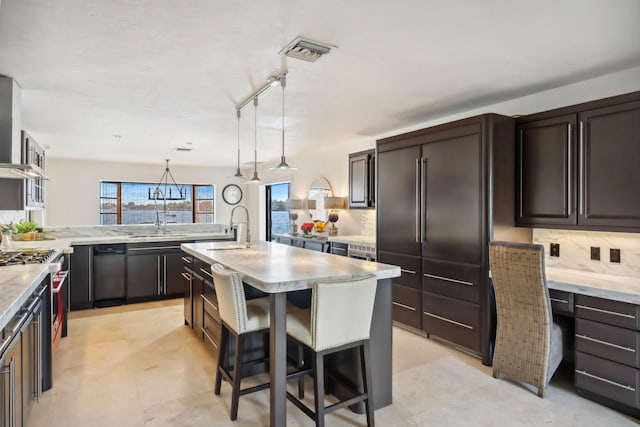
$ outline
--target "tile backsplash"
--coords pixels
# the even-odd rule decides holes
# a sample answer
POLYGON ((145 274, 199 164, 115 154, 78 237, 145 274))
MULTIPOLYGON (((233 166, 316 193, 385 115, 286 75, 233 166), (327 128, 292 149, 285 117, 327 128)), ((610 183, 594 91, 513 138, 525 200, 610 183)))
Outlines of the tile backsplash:
POLYGON ((566 230, 533 229, 533 242, 545 246, 545 262, 546 266, 580 270, 598 273, 640 278, 640 233, 625 233, 566 230), (609 249, 620 249, 620 263, 612 263, 609 259, 609 249), (550 257, 550 243, 560 243, 560 257, 550 257), (600 247, 600 261, 590 260, 591 247, 600 247))
POLYGON ((376 236, 376 210, 363 210, 360 221, 360 226, 361 235, 370 236, 376 236))
POLYGON ((26 215, 25 211, 0 211, 0 224, 5 224, 11 222, 17 223, 21 220, 25 220, 26 219, 26 215))

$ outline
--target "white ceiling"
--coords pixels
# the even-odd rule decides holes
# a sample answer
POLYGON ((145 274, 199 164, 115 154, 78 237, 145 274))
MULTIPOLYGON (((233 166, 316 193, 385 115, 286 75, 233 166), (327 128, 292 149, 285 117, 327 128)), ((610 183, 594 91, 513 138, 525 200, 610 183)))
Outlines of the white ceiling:
MULTIPOLYGON (((291 155, 329 144, 338 144, 391 132, 442 116, 640 65, 640 0, 482 0, 407 0, 397 1, 367 0, 266 0, 2 0, 0 7, 0 73, 15 78, 23 88, 23 127, 49 149, 48 156, 156 163, 170 157, 173 164, 235 166, 237 131, 235 105, 264 83, 269 76, 288 67, 289 72, 286 93, 286 153, 291 155), (279 51, 299 35, 338 46, 314 64, 279 56, 279 51), (190 141, 195 149, 190 153, 178 153, 171 150, 190 141)), ((280 155, 281 91, 272 89, 260 98, 258 113, 258 161, 276 163, 280 155)), ((252 104, 242 109, 241 162, 253 161, 254 126, 252 104)))

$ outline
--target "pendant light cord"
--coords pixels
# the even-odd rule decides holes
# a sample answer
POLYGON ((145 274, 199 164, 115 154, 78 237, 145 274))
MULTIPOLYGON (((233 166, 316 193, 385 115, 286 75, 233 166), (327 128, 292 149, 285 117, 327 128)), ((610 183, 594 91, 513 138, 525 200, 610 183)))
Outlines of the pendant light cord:
POLYGON ((240 158, 240 125, 241 113, 239 108, 237 111, 237 126, 238 130, 237 135, 237 168, 239 172, 240 158))
POLYGON ((280 80, 280 84, 282 88, 282 159, 284 159, 285 153, 285 91, 286 79, 287 78, 283 77, 280 80))

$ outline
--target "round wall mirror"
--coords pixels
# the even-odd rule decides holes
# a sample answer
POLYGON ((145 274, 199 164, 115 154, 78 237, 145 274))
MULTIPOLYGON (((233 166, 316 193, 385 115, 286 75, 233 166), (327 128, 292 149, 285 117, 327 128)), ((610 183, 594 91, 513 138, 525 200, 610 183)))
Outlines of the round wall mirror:
POLYGON ((331 183, 325 177, 321 177, 315 179, 310 186, 307 197, 309 205, 309 215, 314 219, 325 221, 327 220, 327 213, 324 207, 324 197, 330 197, 334 195, 331 183))

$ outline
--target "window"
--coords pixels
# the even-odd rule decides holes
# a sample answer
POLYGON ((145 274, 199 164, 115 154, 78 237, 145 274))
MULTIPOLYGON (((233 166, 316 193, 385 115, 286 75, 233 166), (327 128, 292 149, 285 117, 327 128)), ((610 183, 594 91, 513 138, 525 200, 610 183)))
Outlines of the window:
POLYGON ((100 183, 100 221, 101 225, 126 224, 139 224, 170 223, 214 223, 214 206, 215 190, 213 185, 197 185, 193 184, 181 185, 186 191, 186 196, 184 200, 157 200, 152 196, 157 184, 153 183, 139 183, 106 181, 100 183))
POLYGON ((270 241, 275 239, 274 234, 285 234, 289 233, 290 229, 289 211, 286 206, 286 201, 289 197, 289 182, 285 183, 266 185, 266 211, 267 215, 266 240, 270 241))

